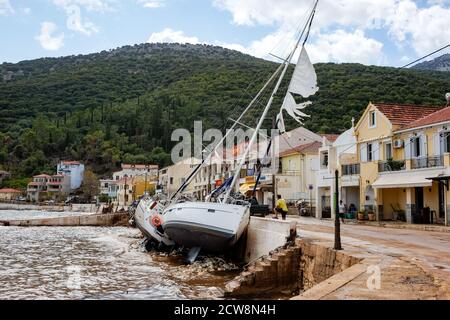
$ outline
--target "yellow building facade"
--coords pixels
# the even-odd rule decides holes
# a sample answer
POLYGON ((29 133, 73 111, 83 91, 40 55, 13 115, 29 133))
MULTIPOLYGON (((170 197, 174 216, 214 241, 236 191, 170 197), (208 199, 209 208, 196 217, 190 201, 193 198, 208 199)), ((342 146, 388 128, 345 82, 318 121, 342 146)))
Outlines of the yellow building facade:
POLYGON ((357 142, 357 154, 360 165, 360 210, 369 213, 374 212, 379 220, 403 220, 409 223, 445 223, 445 216, 448 224, 448 203, 449 198, 448 183, 450 159, 450 143, 447 138, 447 127, 450 128, 450 110, 437 107, 409 105, 385 104, 374 104, 370 103, 355 128, 355 134, 357 142))

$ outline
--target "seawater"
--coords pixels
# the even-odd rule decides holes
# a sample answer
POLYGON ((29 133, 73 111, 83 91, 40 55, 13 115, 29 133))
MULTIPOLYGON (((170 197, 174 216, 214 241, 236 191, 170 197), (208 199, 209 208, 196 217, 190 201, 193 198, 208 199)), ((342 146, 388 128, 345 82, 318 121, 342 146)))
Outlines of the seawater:
MULTIPOLYGON (((226 271, 208 270, 200 265, 186 266, 178 258, 146 253, 141 244, 143 240, 141 233, 136 229, 122 227, 106 228, 84 227, 32 227, 28 228, 10 227, 0 227, 0 299, 205 299, 218 299, 222 297, 225 283, 236 275, 236 271, 226 271)), ((74 213, 57 213, 25 211, 0 211, 0 220, 15 219, 29 219, 35 217, 67 216, 74 213)))

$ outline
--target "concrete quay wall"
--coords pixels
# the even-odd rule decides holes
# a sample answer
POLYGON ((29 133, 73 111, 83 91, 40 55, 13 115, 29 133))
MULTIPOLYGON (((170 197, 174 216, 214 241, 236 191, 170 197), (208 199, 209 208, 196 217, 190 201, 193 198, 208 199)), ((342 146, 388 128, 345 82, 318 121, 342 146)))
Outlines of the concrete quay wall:
POLYGON ((127 225, 128 221, 128 215, 123 213, 115 213, 113 214, 98 214, 78 216, 63 217, 45 218, 41 218, 22 220, 10 220, 0 221, 0 225, 6 226, 27 227, 66 227, 89 226, 123 226, 127 225))
POLYGON ((249 263, 263 256, 267 255, 272 251, 283 246, 291 239, 295 239, 297 224, 295 221, 286 221, 254 217, 251 217, 247 233, 247 242, 245 256, 245 262, 249 263))
POLYGON ((53 212, 73 212, 94 213, 101 212, 101 208, 95 204, 83 204, 61 205, 40 205, 34 204, 12 203, 0 203, 0 210, 19 210, 17 211, 26 210, 44 211, 53 212))

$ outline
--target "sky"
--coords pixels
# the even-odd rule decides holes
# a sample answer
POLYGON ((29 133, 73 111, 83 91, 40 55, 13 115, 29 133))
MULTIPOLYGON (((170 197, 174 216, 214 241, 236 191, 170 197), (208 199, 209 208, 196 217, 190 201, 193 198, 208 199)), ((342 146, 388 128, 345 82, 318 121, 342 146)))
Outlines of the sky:
MULTIPOLYGON (((279 56, 286 56, 294 41, 296 32, 306 20, 315 0, 0 0, 0 62, 15 62, 43 57, 54 57, 98 52, 123 46, 151 42, 203 43, 222 46, 266 59, 275 59, 269 53, 279 56)), ((450 43, 450 0, 320 0, 307 47, 312 62, 354 62, 373 65, 401 66, 450 43)), ((439 54, 450 53, 449 49, 439 54)))

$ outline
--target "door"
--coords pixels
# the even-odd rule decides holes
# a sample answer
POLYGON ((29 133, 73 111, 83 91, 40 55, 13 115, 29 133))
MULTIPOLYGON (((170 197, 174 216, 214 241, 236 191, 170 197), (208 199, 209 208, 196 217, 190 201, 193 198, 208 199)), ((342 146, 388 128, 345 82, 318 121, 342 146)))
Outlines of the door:
POLYGON ((445 193, 445 186, 443 182, 444 181, 439 181, 439 188, 438 186, 439 192, 439 218, 444 218, 445 216, 445 201, 444 197, 445 193))
POLYGON ((416 213, 414 217, 413 218, 413 223, 420 224, 422 223, 422 211, 424 207, 424 188, 422 187, 418 187, 416 188, 415 189, 416 209, 416 213))

